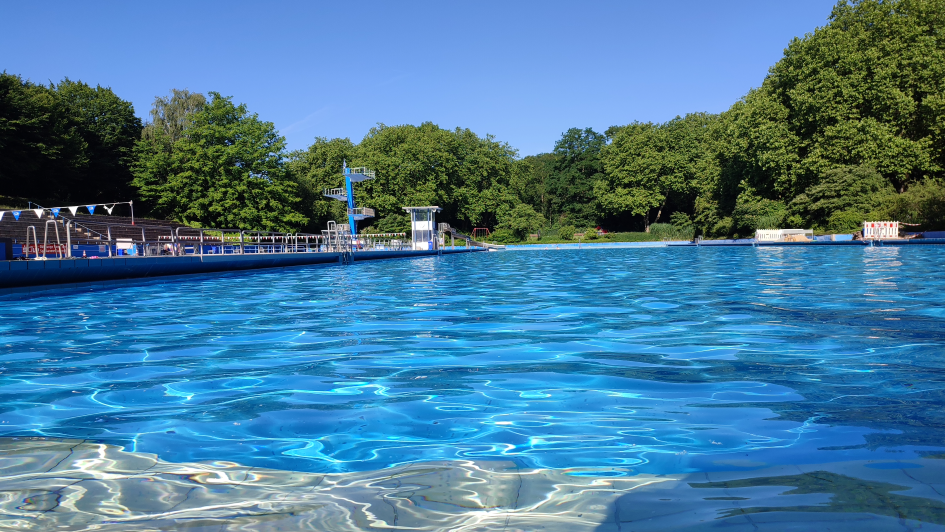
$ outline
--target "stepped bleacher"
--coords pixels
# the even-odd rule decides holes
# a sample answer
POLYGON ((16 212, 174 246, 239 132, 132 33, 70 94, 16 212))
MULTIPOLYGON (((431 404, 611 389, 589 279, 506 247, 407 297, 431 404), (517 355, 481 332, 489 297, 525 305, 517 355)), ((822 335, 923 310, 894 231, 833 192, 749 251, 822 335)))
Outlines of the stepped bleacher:
MULTIPOLYGON (((25 243, 28 226, 35 226, 37 239, 42 243, 47 220, 55 220, 59 226, 60 239, 65 243, 65 232, 62 224, 67 220, 75 222, 72 233, 73 240, 104 240, 103 235, 107 234, 106 226, 112 225, 112 239, 124 238, 141 239, 143 229, 149 240, 158 240, 160 236, 170 235, 177 227, 187 227, 175 221, 135 218, 133 226, 131 217, 103 215, 62 214, 57 218, 47 215, 38 219, 32 211, 24 210, 18 221, 8 212, 0 222, 0 238, 10 238, 16 243, 25 243)), ((55 243, 55 235, 50 225, 49 242, 55 243)))

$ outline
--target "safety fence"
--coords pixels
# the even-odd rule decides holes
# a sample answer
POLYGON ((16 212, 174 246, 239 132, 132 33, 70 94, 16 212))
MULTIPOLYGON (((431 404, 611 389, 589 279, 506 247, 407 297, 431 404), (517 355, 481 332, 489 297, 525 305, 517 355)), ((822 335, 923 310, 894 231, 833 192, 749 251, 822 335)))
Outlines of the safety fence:
POLYGON ((45 226, 28 226, 22 252, 26 257, 44 260, 78 257, 113 257, 117 256, 138 257, 203 255, 244 255, 253 254, 382 251, 398 251, 412 249, 406 232, 360 234, 352 238, 348 224, 328 223, 328 229, 319 234, 271 232, 246 230, 119 224, 101 222, 77 221, 66 218, 55 220, 46 220, 45 226))
POLYGON ((38 238, 37 226, 31 225, 26 228, 26 239, 21 250, 26 257, 44 260, 80 257, 112 257, 117 256, 140 257, 202 255, 227 255, 293 253, 312 253, 334 251, 329 248, 326 236, 306 233, 287 233, 245 230, 180 227, 148 225, 115 224, 103 222, 76 221, 64 217, 57 220, 46 220, 42 231, 43 239, 38 238))
POLYGON ((899 238, 900 222, 894 221, 878 221, 874 222, 863 222, 863 239, 870 239, 899 238))

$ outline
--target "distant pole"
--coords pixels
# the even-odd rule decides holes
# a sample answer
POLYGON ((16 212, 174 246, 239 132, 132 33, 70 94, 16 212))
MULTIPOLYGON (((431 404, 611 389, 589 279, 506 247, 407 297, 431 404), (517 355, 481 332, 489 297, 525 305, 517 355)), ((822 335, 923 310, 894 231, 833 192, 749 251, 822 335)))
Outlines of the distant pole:
POLYGON ((130 201, 128 202, 131 209, 131 222, 133 226, 134 224, 134 220, 133 205, 133 201, 130 201))

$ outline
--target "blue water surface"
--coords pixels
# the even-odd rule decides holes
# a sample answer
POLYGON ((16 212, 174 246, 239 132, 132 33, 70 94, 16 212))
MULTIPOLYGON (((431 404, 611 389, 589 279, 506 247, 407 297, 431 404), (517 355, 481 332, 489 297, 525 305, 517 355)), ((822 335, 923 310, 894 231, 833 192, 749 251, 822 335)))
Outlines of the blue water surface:
POLYGON ((226 460, 248 465, 309 472, 367 471, 413 462, 462 458, 511 460, 523 467, 574 469, 575 474, 672 473, 863 459, 892 460, 945 450, 943 347, 945 343, 945 249, 917 246, 906 248, 662 248, 484 253, 176 279, 82 292, 53 293, 0 303, 0 436, 70 438, 115 444, 173 461, 226 460))

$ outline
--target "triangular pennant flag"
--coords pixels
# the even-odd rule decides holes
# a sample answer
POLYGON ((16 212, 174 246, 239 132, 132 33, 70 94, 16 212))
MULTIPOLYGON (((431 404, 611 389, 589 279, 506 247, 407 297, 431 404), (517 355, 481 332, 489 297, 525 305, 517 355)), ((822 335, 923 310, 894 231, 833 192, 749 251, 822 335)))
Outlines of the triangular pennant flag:
POLYGON ((12 213, 16 221, 17 220, 18 222, 21 212, 21 211, 16 210, 18 211, 12 211, 12 213))
POLYGON ((43 211, 46 209, 40 208, 38 209, 32 209, 35 214, 36 214, 37 218, 42 218, 43 211))
POLYGON ((72 206, 68 207, 72 215, 75 215, 79 207, 77 206, 72 206))
POLYGON ((57 218, 60 211, 60 208, 53 208, 52 207, 51 212, 54 218, 57 218))
POLYGON ((109 215, 111 214, 115 206, 115 204, 110 204, 112 205, 104 205, 104 208, 108 211, 109 215))
POLYGON ((89 205, 85 207, 88 209, 89 213, 94 215, 94 212, 96 205, 89 205))
POLYGON ((2 221, 3 215, 4 215, 6 211, 0 211, 0 221, 2 221))

